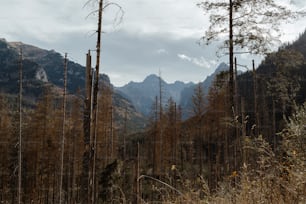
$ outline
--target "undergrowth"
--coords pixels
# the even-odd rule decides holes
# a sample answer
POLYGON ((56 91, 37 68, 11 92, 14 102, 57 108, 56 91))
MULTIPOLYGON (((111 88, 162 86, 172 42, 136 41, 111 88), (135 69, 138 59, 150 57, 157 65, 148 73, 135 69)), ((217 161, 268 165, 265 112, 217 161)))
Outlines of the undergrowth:
POLYGON ((278 149, 273 150, 271 146, 261 135, 255 138, 247 138, 244 149, 251 157, 247 158, 246 161, 238 172, 234 172, 223 180, 218 186, 216 193, 211 193, 207 184, 203 178, 199 177, 196 182, 180 179, 181 183, 183 195, 178 195, 174 196, 170 193, 164 194, 162 203, 183 203, 200 204, 204 203, 211 204, 266 204, 302 204, 306 203, 306 108, 304 104, 288 122, 287 128, 282 131, 279 135, 282 139, 279 145, 278 149))

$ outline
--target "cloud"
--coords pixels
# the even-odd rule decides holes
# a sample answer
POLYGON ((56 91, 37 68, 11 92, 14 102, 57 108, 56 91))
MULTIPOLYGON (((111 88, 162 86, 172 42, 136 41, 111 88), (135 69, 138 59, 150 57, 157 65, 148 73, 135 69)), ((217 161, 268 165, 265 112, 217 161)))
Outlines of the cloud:
POLYGON ((202 28, 204 23, 208 21, 204 16, 202 11, 196 5, 198 2, 198 0, 157 0, 153 1, 147 0, 132 0, 128 1, 124 0, 116 0, 121 5, 125 12, 124 20, 120 27, 125 31, 135 35, 164 35, 170 38, 174 39, 178 39, 192 37, 200 37, 203 32, 202 28))
POLYGON ((86 17, 92 8, 88 9, 83 7, 85 0, 68 0, 64 1, 52 0, 31 0, 25 1, 21 0, 3 1, 0 10, 0 21, 1 33, 4 37, 9 36, 17 40, 23 36, 30 36, 38 40, 46 42, 55 42, 63 38, 64 35, 68 35, 72 33, 83 33, 85 34, 95 29, 96 25, 94 20, 90 18, 86 20, 86 17))
POLYGON ((208 60, 203 57, 198 58, 192 57, 190 57, 184 54, 178 54, 177 56, 181 59, 192 63, 197 66, 200 67, 208 69, 212 68, 212 66, 214 66, 218 63, 214 60, 208 60))
POLYGON ((193 60, 189 57, 183 54, 178 54, 178 57, 184 60, 191 61, 193 60))
MULTIPOLYGON (((207 61, 214 60, 216 58, 212 47, 202 47, 197 44, 197 38, 170 39, 166 36, 152 35, 137 36, 127 32, 121 31, 117 31, 112 33, 108 33, 102 36, 102 59, 101 70, 106 74, 115 73, 119 74, 114 78, 110 76, 111 80, 117 87, 125 84, 132 80, 135 81, 140 81, 150 74, 158 74, 161 69, 163 79, 169 82, 173 82, 177 80, 188 82, 192 81, 196 82, 204 80, 207 74, 211 73, 214 69, 204 69, 195 64, 185 60, 184 61, 177 57, 177 53, 182 53, 188 56, 196 56, 193 58, 201 58, 200 56, 206 57, 207 61)), ((201 64, 201 61, 195 61, 196 63, 201 64)), ((81 40, 77 40, 76 41, 81 42, 81 40)), ((216 68, 214 66, 209 68, 216 68)))
MULTIPOLYGON (((117 7, 109 7, 103 14, 103 26, 101 64, 101 72, 109 74, 112 82, 116 85, 123 85, 132 80, 140 80, 153 73, 157 74, 161 68, 163 77, 166 81, 171 82, 178 80, 187 82, 192 81, 196 82, 204 80, 207 75, 211 73, 218 63, 224 62, 228 63, 228 57, 217 58, 215 54, 218 44, 213 44, 209 46, 200 46, 196 43, 203 35, 209 19, 196 4, 200 0, 111 0, 123 7, 125 13, 122 23, 118 25, 114 21, 117 11, 117 7)), ((88 49, 94 50, 96 41, 97 15, 87 15, 97 9, 97 1, 93 0, 88 6, 83 7, 87 0, 12 0, 1 2, 0 13, 0 28, 1 38, 5 38, 9 41, 20 41, 46 49, 53 49, 61 53, 68 52, 68 57, 81 64, 85 65, 85 55, 88 49)), ((304 20, 292 25, 284 27, 283 31, 292 32, 286 35, 285 41, 296 39, 298 33, 302 32, 305 25, 304 20)), ((303 0, 291 0, 298 5, 305 4, 303 0)), ((289 0, 278 0, 288 2, 289 0)))

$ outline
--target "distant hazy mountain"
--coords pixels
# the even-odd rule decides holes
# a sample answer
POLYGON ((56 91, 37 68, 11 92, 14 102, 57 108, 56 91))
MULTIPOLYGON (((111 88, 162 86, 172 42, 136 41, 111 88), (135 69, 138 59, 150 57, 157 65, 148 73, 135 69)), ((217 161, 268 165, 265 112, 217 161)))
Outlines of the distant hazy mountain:
MULTIPOLYGON (((152 107, 156 99, 156 95, 159 99, 160 91, 160 80, 159 76, 153 74, 148 76, 147 76, 143 82, 131 82, 124 86, 115 88, 118 91, 132 102, 138 111, 139 111, 145 115, 149 115, 152 109, 152 107)), ((184 119, 191 116, 192 104, 192 97, 196 84, 192 83, 185 83, 178 81, 169 84, 161 79, 162 99, 163 104, 167 104, 166 103, 170 97, 179 105, 181 106, 183 113, 183 117, 184 119)), ((215 72, 208 76, 201 84, 205 94, 207 94, 210 87, 216 75, 222 71, 228 70, 228 66, 224 63, 222 63, 216 68, 215 72)))
POLYGON ((170 97, 178 104, 181 99, 181 91, 186 88, 195 85, 192 83, 185 83, 178 81, 174 83, 168 83, 161 79, 161 81, 159 76, 152 74, 145 78, 144 82, 129 82, 126 86, 114 88, 124 94, 126 97, 132 101, 137 110, 141 112, 146 115, 150 114, 153 105, 156 99, 156 95, 159 99, 160 91, 160 85, 161 83, 162 97, 162 104, 166 104, 170 97))
MULTIPOLYGON (((194 89, 195 89, 197 85, 193 85, 193 86, 186 87, 186 88, 182 90, 181 95, 181 99, 179 103, 182 108, 183 112, 183 118, 187 118, 191 116, 192 116, 192 108, 193 104, 192 103, 192 97, 194 93, 194 89)), ((200 83, 205 95, 207 94, 217 74, 221 73, 219 72, 225 71, 229 69, 228 65, 224 63, 221 63, 211 75, 207 76, 205 80, 202 82, 200 82, 200 83)))

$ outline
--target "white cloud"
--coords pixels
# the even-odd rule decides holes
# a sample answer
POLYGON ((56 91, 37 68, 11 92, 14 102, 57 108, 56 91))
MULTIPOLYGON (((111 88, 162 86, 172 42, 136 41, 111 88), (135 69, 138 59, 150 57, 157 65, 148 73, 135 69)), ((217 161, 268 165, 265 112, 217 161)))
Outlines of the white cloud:
POLYGON ((191 61, 192 61, 192 59, 184 54, 178 54, 178 57, 184 60, 191 61))
POLYGON ((197 66, 200 67, 204 68, 209 69, 216 65, 217 62, 214 60, 208 60, 203 57, 198 58, 194 57, 190 57, 184 54, 178 54, 177 56, 181 59, 192 63, 197 66))

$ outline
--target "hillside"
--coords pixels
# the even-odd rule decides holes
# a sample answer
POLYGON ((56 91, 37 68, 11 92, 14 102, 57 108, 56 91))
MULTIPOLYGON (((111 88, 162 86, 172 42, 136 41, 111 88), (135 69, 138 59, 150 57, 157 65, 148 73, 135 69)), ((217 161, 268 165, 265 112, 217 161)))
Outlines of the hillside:
MULTIPOLYGON (((179 103, 182 108, 183 112, 183 118, 185 118, 185 119, 193 116, 192 109, 193 109, 192 98, 195 89, 197 85, 192 85, 192 86, 184 88, 181 93, 181 98, 179 103)), ((215 70, 212 74, 206 77, 206 79, 199 83, 202 89, 204 94, 204 98, 206 97, 213 82, 218 74, 223 71, 227 71, 229 67, 225 63, 221 63, 215 70)))
MULTIPOLYGON (((0 92, 13 95, 19 92, 18 84, 19 78, 18 70, 19 62, 19 56, 20 50, 22 50, 23 60, 22 59, 23 77, 23 91, 24 99, 29 105, 33 106, 42 95, 46 87, 51 88, 56 95, 61 94, 63 86, 64 59, 62 55, 53 50, 46 50, 19 42, 8 42, 4 39, 0 39, 0 92)), ((114 110, 115 110, 114 116, 116 117, 117 125, 122 128, 122 123, 126 110, 130 120, 135 122, 139 127, 143 127, 144 123, 142 115, 136 111, 131 102, 115 91, 113 97, 114 110)), ((67 89, 69 94, 77 95, 82 94, 85 84, 85 67, 68 59, 67 70, 67 89)), ((107 86, 112 89, 113 87, 108 76, 104 74, 100 74, 100 83, 107 86)))

